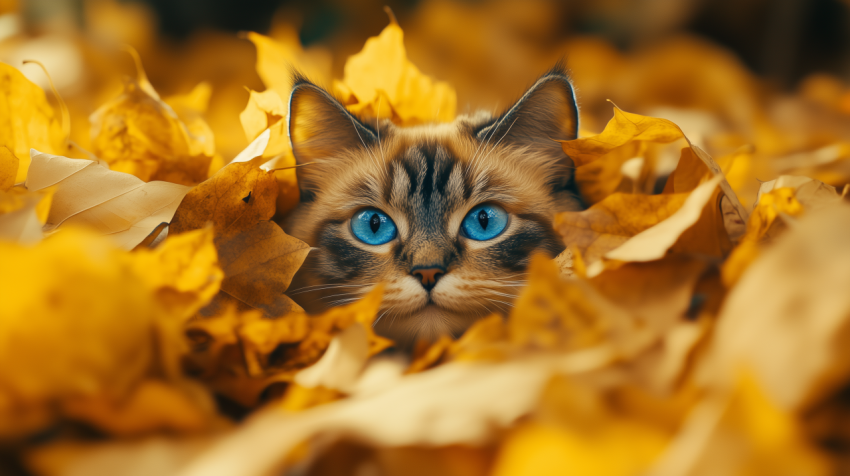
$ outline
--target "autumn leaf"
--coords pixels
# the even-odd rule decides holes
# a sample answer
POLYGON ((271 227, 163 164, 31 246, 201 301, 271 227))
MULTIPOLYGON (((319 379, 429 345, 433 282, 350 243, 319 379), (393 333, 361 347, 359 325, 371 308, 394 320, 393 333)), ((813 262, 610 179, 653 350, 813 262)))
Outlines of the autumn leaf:
MULTIPOLYGON (((46 222, 51 205, 55 188, 44 189, 39 192, 31 192, 20 186, 16 186, 5 190, 0 189, 0 239, 21 244, 35 244, 43 238, 42 226, 46 222)), ((10 158, 16 163, 17 159, 5 147, 0 147, 0 154, 10 158)))
POLYGON ((292 72, 293 67, 302 72, 315 81, 325 81, 330 78, 331 58, 328 52, 315 48, 305 51, 302 46, 298 37, 298 32, 290 28, 284 28, 278 38, 273 38, 253 32, 247 33, 247 38, 254 44, 257 50, 257 60, 256 69, 266 87, 277 92, 280 98, 288 99, 291 90, 292 72))
POLYGON ((730 393, 710 396, 693 409, 692 414, 666 453, 655 465, 651 474, 705 476, 717 474, 737 474, 806 475, 816 476, 834 474, 834 469, 823 453, 806 439, 803 429, 793 414, 777 405, 750 374, 742 371, 730 393), (730 448, 729 442, 736 442, 730 448))
MULTIPOLYGON (((294 312, 275 318, 265 318, 258 311, 238 312, 232 307, 216 317, 194 320, 187 325, 186 332, 193 343, 193 351, 188 357, 192 373, 201 376, 219 393, 246 407, 255 406, 272 385, 279 384, 286 386, 295 379, 298 372, 318 362, 326 352, 336 336, 357 324, 365 330, 367 356, 374 355, 391 345, 391 341, 376 335, 371 326, 379 308, 382 290, 376 289, 358 302, 346 306, 334 308, 321 315, 309 317, 302 312, 294 312)), ((315 370, 320 375, 303 377, 302 385, 326 385, 333 381, 321 370, 315 370)))
POLYGON ((25 182, 30 159, 29 149, 33 148, 51 153, 64 153, 65 138, 60 120, 48 102, 43 90, 29 80, 17 69, 5 63, 0 63, 0 132, 0 145, 12 152, 20 161, 13 183, 25 182))
POLYGON ((357 54, 350 57, 346 63, 343 80, 334 82, 334 93, 339 96, 348 109, 358 115, 370 117, 391 119, 398 124, 409 125, 431 122, 447 122, 454 119, 457 105, 456 93, 451 86, 424 75, 408 60, 403 41, 403 32, 390 12, 390 23, 379 36, 368 39, 363 49, 357 54))
POLYGON ((32 248, 0 242, 0 254, 4 263, 17 272, 0 274, 0 286, 9 294, 0 303, 3 339, 0 352, 4 361, 17 363, 0 369, 3 435, 17 436, 43 428, 62 417, 81 419, 109 431, 133 433, 166 427, 188 429, 177 423, 191 417, 208 423, 212 408, 209 398, 203 390, 183 380, 177 364, 182 344, 180 329, 183 321, 209 297, 209 290, 216 290, 221 277, 212 248, 212 234, 208 231, 193 232, 175 241, 168 239, 160 249, 131 254, 117 248, 105 237, 70 229, 32 248), (134 394, 147 379, 158 380, 175 390, 166 392, 181 402, 177 408, 170 406, 158 408, 159 425, 120 424, 120 420, 102 419, 101 405, 115 405, 115 413, 141 422, 143 415, 129 416, 134 409, 147 413, 147 396, 134 394), (170 257, 179 252, 194 264, 188 267, 175 266, 170 257), (183 305, 173 306, 175 294, 181 297, 183 305), (180 247, 190 243, 195 254, 180 247), (180 414, 189 407, 193 414, 180 414), (130 402, 137 398, 140 406, 130 402))
MULTIPOLYGON (((168 104, 162 101, 147 79, 137 60, 138 80, 126 80, 123 92, 93 113, 90 119, 93 152, 108 163, 113 170, 135 175, 144 181, 161 180, 186 185, 193 185, 206 179, 214 148, 212 132, 195 111, 188 127, 168 104)), ((182 110, 190 112, 192 103, 197 108, 203 107, 203 97, 209 95, 201 85, 194 100, 183 101, 182 110)), ((177 105, 181 101, 173 100, 177 105)))
POLYGON ((230 237, 255 226, 259 221, 268 220, 274 215, 277 186, 273 174, 258 167, 266 160, 261 156, 246 161, 232 163, 218 171, 215 175, 194 188, 186 195, 174 215, 170 229, 172 233, 182 233, 186 231, 201 228, 208 222, 212 222, 217 237, 230 237))
POLYGON ((845 289, 850 275, 845 264, 849 258, 846 240, 850 211, 844 203, 807 213, 798 220, 798 224, 780 237, 753 262, 730 291, 718 318, 718 324, 709 354, 701 365, 702 382, 715 386, 734 386, 735 369, 745 366, 751 369, 755 378, 770 398, 783 408, 796 409, 807 405, 835 389, 850 375, 844 345, 850 306, 845 289), (752 342, 769 342, 771 345, 757 346, 752 342))
POLYGON ((277 213, 281 215, 292 209, 298 204, 300 197, 300 191, 297 184, 297 178, 294 168, 296 164, 290 145, 286 108, 276 90, 270 89, 261 93, 251 91, 249 101, 245 108, 240 115, 240 120, 247 138, 253 141, 268 128, 270 135, 267 146, 261 155, 271 160, 262 166, 266 170, 273 170, 277 181, 279 191, 276 203, 277 213))
POLYGON ((601 158, 613 150, 633 141, 642 141, 668 143, 683 138, 683 134, 677 125, 668 120, 637 115, 623 111, 614 106, 614 116, 608 123, 602 133, 590 137, 580 138, 574 140, 561 142, 564 151, 574 162, 578 168, 601 158))
MULTIPOLYGON (((710 214, 716 209, 719 214, 719 206, 716 199, 712 201, 712 197, 716 197, 714 192, 723 176, 717 176, 698 187, 689 194, 680 208, 667 218, 656 225, 646 229, 635 235, 613 250, 607 252, 604 257, 610 259, 624 261, 649 261, 662 258, 684 233, 698 222, 708 205, 710 214)), ((721 220, 709 233, 701 233, 697 236, 710 239, 717 235, 724 236, 726 232, 721 220)), ((689 244, 694 242, 685 240, 689 244)))
POLYGON ((775 238, 786 229, 785 222, 787 218, 800 216, 807 210, 814 210, 837 203, 841 197, 835 189, 817 180, 796 176, 782 176, 774 180, 763 183, 759 190, 756 205, 746 225, 746 231, 739 246, 735 248, 723 267, 723 280, 727 287, 731 287, 740 277, 743 272, 758 256, 763 243, 775 238))
POLYGON ((263 310, 267 316, 281 316, 293 309, 301 309, 284 294, 295 273, 300 267, 310 250, 309 245, 286 234, 277 224, 267 221, 259 221, 255 227, 230 237, 222 238, 217 244, 221 263, 227 277, 222 284, 222 290, 230 295, 251 306, 263 310))
POLYGON ((5 146, 0 146, 0 191, 8 191, 16 182, 17 173, 19 166, 19 159, 5 146))
POLYGON ((73 159, 41 153, 34 150, 26 185, 30 191, 40 191, 52 186, 55 193, 45 225, 46 233, 54 232, 64 227, 75 226, 89 227, 104 235, 108 235, 116 244, 127 249, 135 247, 161 223, 170 221, 189 187, 166 182, 144 182, 133 175, 109 170, 102 163, 81 159, 73 159))
POLYGON ((587 262, 594 262, 610 251, 618 247, 637 234, 654 226, 673 215, 685 202, 687 194, 648 195, 615 193, 584 211, 578 212, 563 212, 555 216, 555 228, 561 236, 564 242, 577 248, 587 262))
POLYGON ((590 389, 581 387, 562 378, 554 378, 543 393, 539 417, 512 430, 501 444, 493 470, 493 475, 543 475, 574 474, 608 476, 641 474, 649 468, 666 447, 671 433, 659 422, 633 415, 611 403, 613 399, 593 393, 590 389))

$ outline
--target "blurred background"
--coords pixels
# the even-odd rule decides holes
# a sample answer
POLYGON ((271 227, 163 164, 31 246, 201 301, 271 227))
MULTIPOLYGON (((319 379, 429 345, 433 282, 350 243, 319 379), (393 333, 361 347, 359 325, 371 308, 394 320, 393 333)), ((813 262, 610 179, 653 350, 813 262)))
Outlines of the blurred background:
MULTIPOLYGON (((151 82, 162 96, 186 93, 203 80, 213 86, 205 119, 215 133, 217 151, 230 158, 247 143, 237 116, 248 101, 248 89, 266 89, 255 69, 256 49, 243 32, 256 31, 293 46, 328 73, 317 80, 324 84, 341 77, 346 58, 361 49, 366 38, 379 34, 389 21, 382 8, 389 5, 404 30, 408 57, 426 74, 451 83, 458 92, 458 113, 505 108, 535 78, 561 58, 565 58, 575 80, 582 109, 582 130, 598 132, 612 115, 608 98, 624 109, 673 119, 698 141, 706 137, 715 153, 728 152, 746 143, 771 156, 813 150, 850 137, 850 0, 237 0, 0 0, 0 60, 18 66, 28 57, 42 60, 72 111, 72 137, 84 147, 88 133, 87 115, 117 93, 119 75, 134 74, 128 57, 102 53, 122 42, 133 46, 140 55, 151 82)), ((49 87, 43 72, 32 65, 21 68, 33 82, 49 87)))

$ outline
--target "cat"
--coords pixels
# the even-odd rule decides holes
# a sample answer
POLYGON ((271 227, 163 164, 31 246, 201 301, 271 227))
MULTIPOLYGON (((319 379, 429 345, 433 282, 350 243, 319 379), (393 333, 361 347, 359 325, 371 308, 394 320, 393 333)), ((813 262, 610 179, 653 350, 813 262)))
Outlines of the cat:
POLYGON ((303 77, 296 75, 290 98, 289 130, 292 150, 298 164, 310 164, 297 169, 302 201, 284 223, 284 230, 314 247, 295 279, 290 295, 309 312, 355 301, 379 283, 385 283, 383 303, 374 325, 376 331, 405 347, 420 339, 432 340, 444 334, 458 336, 477 319, 498 311, 505 314, 521 289, 530 255, 539 251, 553 257, 566 248, 551 225, 555 213, 583 209, 573 181, 573 164, 557 141, 577 138, 579 114, 574 89, 562 64, 541 76, 511 107, 498 117, 482 112, 447 123, 398 128, 390 120, 358 119, 330 94, 303 77))

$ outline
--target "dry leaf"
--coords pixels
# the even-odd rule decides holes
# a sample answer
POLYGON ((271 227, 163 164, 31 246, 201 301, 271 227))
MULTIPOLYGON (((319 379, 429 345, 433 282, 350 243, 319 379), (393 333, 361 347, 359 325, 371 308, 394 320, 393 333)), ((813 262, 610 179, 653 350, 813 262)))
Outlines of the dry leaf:
POLYGON ((850 257, 850 248, 846 239, 850 230, 850 206, 837 205, 808 213, 760 255, 744 273, 729 293, 721 311, 709 354, 700 367, 703 382, 715 386, 731 386, 737 369, 744 365, 752 369, 755 377, 770 397, 783 408, 800 408, 835 390, 850 374, 849 360, 846 354, 847 320, 850 315, 850 300, 846 291, 850 283, 850 269, 846 265, 850 257))
POLYGON ((317 82, 327 81, 331 76, 331 58, 327 52, 313 48, 306 52, 302 47, 297 32, 288 26, 277 38, 272 38, 252 32, 247 33, 247 37, 255 46, 257 50, 257 71, 266 87, 275 90, 280 98, 288 99, 291 91, 292 82, 292 67, 296 68, 317 82))
POLYGON ((222 290, 252 307, 260 309, 268 316, 281 316, 293 309, 301 309, 284 294, 295 273, 300 267, 310 250, 309 245, 288 235, 275 223, 268 221, 261 221, 252 228, 235 235, 221 238, 217 243, 220 261, 226 277, 222 285, 222 290))
POLYGON ((5 63, 0 63, 0 144, 12 152, 20 161, 14 183, 20 183, 26 181, 30 158, 30 149, 33 148, 51 153, 64 153, 65 137, 60 120, 48 102, 44 91, 25 77, 19 70, 5 63))
POLYGON ((569 141, 561 141, 564 152, 572 159, 578 168, 601 158, 613 150, 633 141, 647 141, 663 143, 673 142, 684 137, 679 127, 675 124, 665 119, 653 118, 625 112, 614 106, 614 116, 608 123, 602 133, 589 137, 580 138, 569 141))
POLYGON ((562 212, 555 217, 555 227, 566 245, 576 247, 588 264, 598 260, 605 254, 618 247, 634 236, 656 225, 674 214, 686 202, 687 194, 648 195, 615 193, 584 211, 578 212, 562 212))
POLYGON ((93 151, 99 158, 107 162, 113 170, 135 175, 144 181, 161 180, 186 185, 193 185, 206 179, 212 157, 213 145, 212 133, 200 117, 196 116, 191 120, 191 132, 170 106, 161 100, 140 69, 138 81, 127 80, 122 93, 93 113, 90 119, 92 125, 91 136, 93 151))
POLYGON ((268 129, 270 134, 267 145, 262 155, 272 160, 260 167, 266 170, 275 170, 275 177, 278 183, 279 191, 276 204, 277 214, 283 214, 294 208, 298 204, 300 197, 300 191, 297 184, 297 177, 294 168, 296 164, 291 149, 285 106, 276 90, 271 89, 260 93, 251 90, 249 103, 239 116, 245 133, 249 140, 255 140, 264 130, 268 129), (286 168, 288 170, 277 170, 286 168))
POLYGON ((626 409, 620 408, 609 399, 590 390, 556 378, 550 383, 543 396, 539 412, 545 414, 557 413, 556 419, 541 417, 512 430, 506 437, 499 450, 493 472, 495 476, 573 474, 607 476, 625 476, 644 473, 666 446, 670 437, 669 432, 659 421, 653 421, 642 415, 629 415, 626 409))
POLYGON ((55 187, 55 195, 45 227, 46 232, 58 231, 61 227, 76 226, 91 227, 99 233, 110 236, 118 245, 126 249, 132 249, 141 242, 162 222, 169 222, 189 189, 185 186, 166 182, 144 182, 133 175, 109 170, 100 163, 88 160, 74 159, 42 153, 34 150, 26 185, 29 190, 38 191, 50 187, 55 187))
POLYGON ((21 244, 33 244, 39 242, 43 237, 42 228, 50 210, 55 189, 50 187, 39 192, 31 192, 22 187, 18 186, 5 191, 0 190, 0 239, 21 244))
MULTIPOLYGON (((8 294, 0 303, 4 339, 0 345, 0 355, 4 361, 17 363, 0 369, 1 432, 5 435, 21 435, 44 427, 60 416, 75 417, 119 431, 148 430, 153 427, 103 421, 97 407, 74 402, 112 401, 119 408, 128 404, 141 381, 154 377, 184 389, 184 402, 190 402, 196 416, 207 422, 212 406, 205 392, 199 389, 186 393, 176 364, 181 348, 180 325, 210 295, 205 289, 215 290, 221 277, 212 248, 212 233, 200 231, 164 243, 161 249, 130 254, 118 249, 106 238, 70 229, 31 248, 0 242, 0 258, 14 273, 0 273, 0 287, 8 294), (178 252, 194 264, 189 267, 172 266, 170 256, 178 252), (197 256, 190 255, 183 245, 190 245, 197 256)), ((160 422, 166 427, 191 417, 181 412, 171 413, 173 407, 163 407, 160 422)), ((135 407, 126 410, 146 411, 147 406, 135 407)), ((143 420, 143 415, 123 416, 143 420)))
POLYGON ((13 154, 11 150, 4 146, 0 146, 0 191, 6 191, 15 185, 19 164, 19 158, 13 154))
POLYGON ((347 60, 343 81, 334 81, 334 91, 351 112, 367 117, 388 118, 399 124, 410 125, 431 122, 447 122, 453 120, 456 112, 457 98, 454 90, 448 83, 436 81, 420 72, 408 59, 403 41, 403 32, 391 14, 389 25, 378 36, 368 39, 362 50, 347 60))
POLYGON ((231 308, 219 316, 191 321, 185 330, 193 344, 193 352, 189 356, 189 363, 192 373, 201 376, 219 393, 246 407, 255 407, 263 394, 276 384, 289 385, 299 371, 319 362, 335 337, 355 324, 360 324, 365 331, 369 357, 391 346, 392 342, 375 334, 371 327, 380 305, 382 290, 376 289, 356 303, 331 309, 325 314, 309 317, 302 312, 293 312, 277 318, 266 318, 256 311, 240 313, 231 308))
MULTIPOLYGON (((715 205, 710 200, 714 195, 715 190, 722 179, 721 174, 699 186, 689 195, 680 208, 667 218, 656 225, 644 230, 630 238, 618 247, 604 254, 604 258, 623 261, 651 261, 663 257, 689 227, 695 225, 704 212, 707 205, 715 205)), ((725 229, 721 229, 721 233, 725 233, 725 229)))
POLYGON ((261 221, 270 219, 274 215, 277 186, 273 174, 258 168, 266 160, 260 156, 247 161, 232 163, 218 171, 215 175, 194 188, 187 194, 174 215, 170 229, 170 233, 181 233, 203 227, 210 220, 218 237, 229 237, 252 228, 261 221))
POLYGON ((686 475, 691 476, 707 476, 721 474, 759 474, 785 476, 821 476, 835 474, 835 470, 825 456, 807 441, 800 425, 793 415, 775 404, 751 375, 744 373, 738 379, 733 391, 724 395, 711 395, 695 407, 676 439, 672 442, 666 453, 649 473, 660 476, 686 475))

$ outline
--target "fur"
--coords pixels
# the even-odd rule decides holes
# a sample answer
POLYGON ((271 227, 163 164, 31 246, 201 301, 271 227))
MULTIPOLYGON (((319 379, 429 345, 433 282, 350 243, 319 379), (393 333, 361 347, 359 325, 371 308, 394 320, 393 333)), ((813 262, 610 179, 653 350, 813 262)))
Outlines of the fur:
POLYGON ((572 87, 562 68, 557 67, 540 78, 511 108, 496 118, 485 113, 457 118, 453 123, 401 128, 386 120, 357 119, 325 91, 301 77, 296 78, 290 103, 290 133, 297 162, 306 165, 298 170, 303 201, 284 223, 287 232, 315 247, 291 286, 293 298, 308 310, 315 313, 327 307, 352 302, 381 282, 386 283, 384 300, 375 325, 376 331, 407 347, 418 339, 433 339, 443 334, 458 335, 477 319, 495 312, 506 312, 524 283, 524 272, 531 254, 541 251, 553 257, 565 248, 551 224, 557 212, 582 209, 572 181, 572 163, 555 140, 574 139, 578 129, 578 113, 572 87), (490 241, 474 241, 459 234, 462 220, 472 207, 486 202, 498 204, 510 214, 506 230, 490 241), (356 239, 349 228, 353 214, 364 207, 376 207, 390 216, 398 228, 397 238, 383 245, 371 246, 356 239), (412 273, 416 268, 439 266, 447 271, 429 292, 412 273))

